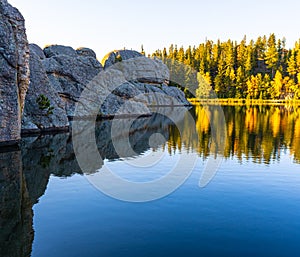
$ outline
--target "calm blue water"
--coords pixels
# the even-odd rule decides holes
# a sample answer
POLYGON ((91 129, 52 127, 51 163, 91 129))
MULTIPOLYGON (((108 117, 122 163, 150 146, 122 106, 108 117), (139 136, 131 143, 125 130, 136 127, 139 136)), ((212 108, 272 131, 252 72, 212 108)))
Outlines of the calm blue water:
MULTIPOLYGON (((131 146, 135 153, 131 153, 125 148, 123 157, 119 158, 113 142, 122 142, 123 136, 111 137, 112 121, 103 121, 97 124, 95 135, 99 152, 104 159, 104 163, 90 174, 84 174, 77 162, 70 134, 61 134, 24 138, 20 149, 0 152, 0 257, 26 257, 103 256, 107 257, 174 256, 300 256, 300 109, 288 109, 280 107, 223 107, 226 120, 226 133, 225 148, 220 150, 220 142, 212 140, 213 134, 200 106, 189 112, 196 121, 192 125, 185 116, 179 117, 180 121, 176 126, 165 118, 160 116, 139 119, 132 125, 129 137, 131 146), (190 164, 190 157, 196 154, 196 164, 187 180, 172 193, 153 201, 137 203, 118 200, 105 194, 91 183, 97 174, 103 174, 105 168, 112 170, 114 174, 124 180, 139 183, 148 183, 169 175, 171 170, 183 159, 180 172, 185 170, 190 164), (211 181, 203 188, 199 187, 199 182, 208 162, 216 162, 216 152, 223 159, 211 181), (132 165, 132 161, 136 162, 150 156, 157 158, 151 165, 132 165), (158 133, 166 139, 153 144, 151 136, 158 133), (193 137, 192 126, 196 127, 198 138, 193 137), (182 133, 177 132, 179 126, 182 133)), ((113 182, 105 183, 109 189, 117 190, 113 182)), ((119 120, 116 128, 124 128, 124 120, 119 120)))
MULTIPOLYGON (((282 158, 280 162, 275 161, 269 165, 261 164, 255 164, 250 160, 241 164, 234 158, 224 161, 217 174, 208 186, 204 188, 198 187, 200 173, 203 168, 202 161, 199 161, 193 173, 183 186, 170 195, 162 199, 146 203, 129 203, 113 199, 96 190, 85 177, 78 175, 64 179, 51 176, 45 194, 34 207, 34 225, 35 235, 32 256, 297 256, 300 252, 299 244, 300 240, 300 173, 299 166, 294 164, 288 152, 280 154, 282 158)), ((109 163, 111 168, 120 166, 119 162, 109 163)), ((158 169, 163 169, 163 163, 158 169)))

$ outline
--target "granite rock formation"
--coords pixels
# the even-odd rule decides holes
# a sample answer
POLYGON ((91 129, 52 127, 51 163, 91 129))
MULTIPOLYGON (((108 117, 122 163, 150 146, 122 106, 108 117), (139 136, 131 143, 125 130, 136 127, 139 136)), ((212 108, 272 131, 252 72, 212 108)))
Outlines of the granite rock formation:
POLYGON ((55 45, 44 48, 44 51, 46 58, 42 61, 47 74, 52 85, 63 101, 65 105, 65 109, 69 117, 73 117, 74 115, 75 106, 87 84, 97 75, 103 70, 102 66, 93 55, 92 50, 86 49, 80 49, 76 52, 73 48, 59 45, 55 45))
POLYGON ((59 130, 68 128, 69 124, 64 104, 50 82, 43 65, 42 62, 45 58, 43 51, 36 45, 30 44, 30 83, 29 88, 27 92, 25 103, 24 113, 22 119, 22 131, 25 132, 36 132, 48 130, 59 130), (49 101, 49 106, 43 106, 43 103, 39 103, 37 99, 42 96, 46 97, 44 98, 49 101))
POLYGON ((20 139, 21 123, 21 117, 24 106, 25 97, 29 83, 29 50, 28 43, 25 31, 24 18, 17 9, 12 7, 6 0, 0 0, 0 142, 10 142, 14 143, 20 139))
POLYGON ((144 116, 151 115, 150 106, 163 106, 190 105, 184 96, 183 92, 177 88, 168 86, 170 74, 168 68, 161 60, 148 58, 136 51, 130 50, 120 50, 109 53, 103 60, 103 66, 97 59, 94 51, 83 47, 76 50, 69 46, 57 45, 50 45, 43 50, 35 44, 28 45, 25 30, 24 19, 17 9, 8 4, 6 0, 0 0, 0 142, 6 142, 17 143, 21 136, 21 130, 26 133, 63 130, 68 129, 70 119, 74 119, 76 106, 82 106, 85 111, 85 115, 94 116, 94 112, 102 118, 109 118, 119 116, 144 116))

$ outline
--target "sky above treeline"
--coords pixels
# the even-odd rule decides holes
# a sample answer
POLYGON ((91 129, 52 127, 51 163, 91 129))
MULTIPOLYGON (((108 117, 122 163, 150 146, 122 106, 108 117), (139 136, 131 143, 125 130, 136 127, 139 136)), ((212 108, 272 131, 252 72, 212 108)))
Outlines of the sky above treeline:
POLYGON ((18 8, 25 18, 28 38, 31 43, 35 43, 43 47, 50 44, 59 44, 71 46, 77 48, 82 46, 92 48, 96 53, 99 61, 109 52, 116 49, 132 49, 140 51, 142 43, 147 54, 151 53, 158 49, 162 49, 173 43, 185 47, 198 45, 208 39, 215 41, 220 38, 223 42, 228 39, 241 41, 246 34, 248 40, 255 39, 259 36, 275 33, 278 38, 286 38, 288 48, 292 48, 294 44, 300 37, 300 1, 290 0, 253 0, 249 1, 231 0, 211 0, 207 1, 197 0, 187 0, 183 1, 171 0, 132 0, 126 1, 120 0, 8 0, 13 6, 18 8))

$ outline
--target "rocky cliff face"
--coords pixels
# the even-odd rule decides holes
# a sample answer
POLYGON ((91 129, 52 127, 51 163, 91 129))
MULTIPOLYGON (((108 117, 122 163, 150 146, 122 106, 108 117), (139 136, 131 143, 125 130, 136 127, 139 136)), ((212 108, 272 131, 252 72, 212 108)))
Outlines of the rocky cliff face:
POLYGON ((21 117, 24 106, 24 102, 29 83, 29 52, 28 43, 25 31, 24 19, 18 10, 14 8, 4 0, 0 0, 0 142, 14 142, 20 139, 21 123, 21 117))
POLYGON ((82 92, 88 83, 103 70, 102 66, 95 57, 96 55, 91 49, 85 48, 81 48, 76 51, 70 47, 58 45, 54 45, 45 48, 44 51, 46 58, 42 62, 48 77, 53 87, 59 95, 64 103, 66 112, 69 117, 73 117, 74 113, 75 105, 79 99, 82 92))
POLYGON ((26 96, 25 107, 22 122, 22 128, 23 132, 29 132, 45 130, 59 130, 68 128, 69 124, 63 101, 60 98, 57 91, 55 90, 46 73, 46 71, 42 63, 46 58, 42 49, 40 49, 37 45, 31 44, 30 47, 30 85, 26 96), (49 101, 49 106, 45 103, 38 101, 42 96, 49 101))

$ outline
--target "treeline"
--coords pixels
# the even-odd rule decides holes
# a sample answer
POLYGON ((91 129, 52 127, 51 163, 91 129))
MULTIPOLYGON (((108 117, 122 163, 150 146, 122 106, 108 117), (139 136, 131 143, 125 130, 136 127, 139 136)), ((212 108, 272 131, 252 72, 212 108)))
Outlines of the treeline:
POLYGON ((256 41, 252 40, 247 44, 246 36, 240 43, 229 40, 226 42, 215 42, 208 40, 197 47, 179 48, 175 45, 171 45, 168 49, 158 50, 151 56, 160 58, 166 62, 170 69, 170 62, 185 64, 175 68, 171 66, 171 73, 179 73, 185 78, 182 85, 187 89, 191 89, 196 78, 198 87, 195 94, 201 98, 206 98, 211 97, 213 90, 219 98, 235 98, 258 99, 300 99, 300 40, 296 42, 293 49, 286 50, 285 39, 277 39, 273 33, 269 36, 258 37, 256 41), (194 82, 191 78, 191 69, 195 71, 194 82), (182 66, 189 67, 182 70, 182 66))

